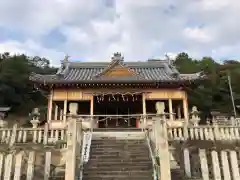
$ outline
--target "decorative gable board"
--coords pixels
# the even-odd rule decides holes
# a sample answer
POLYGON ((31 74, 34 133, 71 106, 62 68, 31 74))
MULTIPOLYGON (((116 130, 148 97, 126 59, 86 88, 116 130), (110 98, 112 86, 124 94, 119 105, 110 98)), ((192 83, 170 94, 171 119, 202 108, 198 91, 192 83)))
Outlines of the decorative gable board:
POLYGON ((132 76, 136 76, 137 74, 132 70, 126 67, 124 67, 120 65, 116 66, 114 68, 110 69, 101 75, 103 78, 103 76, 110 77, 121 77, 132 76))

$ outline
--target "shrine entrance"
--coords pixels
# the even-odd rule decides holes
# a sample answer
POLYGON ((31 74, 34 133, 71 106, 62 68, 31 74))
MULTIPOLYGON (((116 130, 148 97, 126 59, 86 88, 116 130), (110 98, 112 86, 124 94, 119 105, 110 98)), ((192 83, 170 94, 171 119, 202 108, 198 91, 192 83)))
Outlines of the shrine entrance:
POLYGON ((110 95, 94 96, 94 115, 99 115, 98 118, 98 127, 101 128, 134 128, 138 127, 139 122, 140 118, 139 114, 142 114, 142 98, 141 94, 124 94, 126 95, 120 94, 114 94, 110 95))

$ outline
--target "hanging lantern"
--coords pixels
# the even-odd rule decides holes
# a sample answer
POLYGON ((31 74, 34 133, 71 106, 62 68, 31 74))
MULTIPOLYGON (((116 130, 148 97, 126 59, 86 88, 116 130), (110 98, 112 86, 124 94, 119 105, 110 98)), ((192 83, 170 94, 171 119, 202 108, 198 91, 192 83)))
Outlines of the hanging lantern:
POLYGON ((112 97, 115 101, 117 99, 115 97, 112 93, 112 97))
POLYGON ((122 95, 122 98, 124 102, 125 100, 124 95, 122 95))

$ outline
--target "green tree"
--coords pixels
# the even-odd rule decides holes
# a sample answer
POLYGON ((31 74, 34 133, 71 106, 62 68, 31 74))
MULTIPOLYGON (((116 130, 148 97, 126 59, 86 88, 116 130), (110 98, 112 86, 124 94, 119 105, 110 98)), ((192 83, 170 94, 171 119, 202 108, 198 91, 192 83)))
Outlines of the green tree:
POLYGON ((36 57, 28 57, 24 55, 12 55, 12 56, 8 53, 0 54, 0 91, 1 95, 0 100, 0 106, 8 106, 12 107, 13 112, 18 112, 29 113, 33 107, 35 107, 45 102, 45 98, 38 92, 33 89, 33 85, 29 81, 29 76, 31 72, 46 74, 53 73, 56 71, 56 68, 49 67, 49 60, 44 58, 36 57))

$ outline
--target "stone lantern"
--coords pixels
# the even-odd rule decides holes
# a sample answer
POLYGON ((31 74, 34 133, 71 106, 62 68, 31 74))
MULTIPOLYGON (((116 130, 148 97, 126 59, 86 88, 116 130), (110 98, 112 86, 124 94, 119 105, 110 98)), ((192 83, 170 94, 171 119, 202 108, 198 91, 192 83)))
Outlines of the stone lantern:
POLYGON ((200 117, 199 116, 200 113, 195 105, 194 107, 193 105, 192 110, 190 114, 191 115, 190 118, 190 123, 194 126, 198 126, 198 125, 200 121, 200 117))
POLYGON ((39 108, 34 108, 31 114, 30 115, 32 118, 32 120, 30 121, 33 127, 33 128, 37 128, 37 127, 40 122, 39 117, 40 119, 40 115, 39 108))
POLYGON ((4 120, 6 116, 6 113, 12 108, 8 107, 0 107, 0 128, 6 127, 8 123, 4 120))

